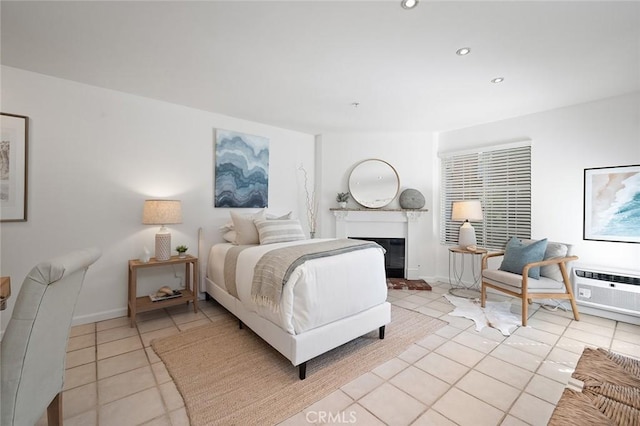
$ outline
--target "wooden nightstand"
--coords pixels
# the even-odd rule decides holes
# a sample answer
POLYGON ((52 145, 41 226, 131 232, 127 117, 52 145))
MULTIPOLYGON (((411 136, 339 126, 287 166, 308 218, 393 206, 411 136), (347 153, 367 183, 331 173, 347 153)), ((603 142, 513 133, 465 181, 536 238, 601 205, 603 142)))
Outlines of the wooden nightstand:
POLYGON ((193 302, 194 313, 197 312, 198 264, 198 258, 190 255, 181 258, 177 256, 172 256, 168 261, 158 261, 152 257, 149 262, 144 263, 137 259, 129 260, 128 265, 128 315, 131 319, 131 327, 135 326, 136 318, 136 314, 185 303, 193 302), (148 295, 137 297, 137 269, 161 266, 177 265, 178 264, 185 264, 185 289, 181 289, 182 295, 181 297, 160 301, 152 302, 148 295))

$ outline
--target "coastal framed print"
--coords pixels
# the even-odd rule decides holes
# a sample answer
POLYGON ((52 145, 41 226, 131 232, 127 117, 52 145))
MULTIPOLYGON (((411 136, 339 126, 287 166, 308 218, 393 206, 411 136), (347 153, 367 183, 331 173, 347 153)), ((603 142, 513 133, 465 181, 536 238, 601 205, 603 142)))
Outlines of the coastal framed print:
POLYGON ((27 220, 27 170, 28 148, 28 117, 14 114, 0 113, 1 122, 0 159, 0 222, 18 222, 27 220))
POLYGON ((593 168, 584 170, 584 224, 583 239, 588 240, 640 243, 640 165, 593 168))
POLYGON ((216 133, 215 148, 215 158, 214 207, 263 208, 268 207, 269 161, 269 139, 265 137, 252 135, 233 131, 218 129, 216 133))

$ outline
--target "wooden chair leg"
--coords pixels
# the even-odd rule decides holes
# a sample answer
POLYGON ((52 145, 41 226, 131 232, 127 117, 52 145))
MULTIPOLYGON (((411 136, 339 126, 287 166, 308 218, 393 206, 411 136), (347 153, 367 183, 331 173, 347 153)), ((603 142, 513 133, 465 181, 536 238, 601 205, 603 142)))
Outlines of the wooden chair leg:
POLYGON ((579 322, 580 318, 574 295, 570 285, 566 279, 564 282, 566 290, 570 297, 569 298, 570 303, 572 308, 573 314, 575 320, 579 322))
POLYGON ((59 392, 54 398, 47 408, 47 412, 48 426, 61 426, 63 423, 62 397, 62 392, 59 392))
POLYGON ((483 283, 481 286, 481 307, 485 307, 486 303, 486 287, 483 283))
POLYGON ((578 321, 580 320, 580 316, 578 310, 575 300, 576 299, 572 296, 570 299, 570 302, 571 304, 574 317, 575 320, 578 321))
POLYGON ((579 317, 580 318, 572 288, 566 267, 565 263, 560 263, 560 268, 563 278, 563 282, 571 304, 574 317, 575 321, 579 321, 579 317))
POLYGON ((527 297, 523 295, 522 298, 522 326, 526 328, 527 323, 528 313, 528 299, 527 297))

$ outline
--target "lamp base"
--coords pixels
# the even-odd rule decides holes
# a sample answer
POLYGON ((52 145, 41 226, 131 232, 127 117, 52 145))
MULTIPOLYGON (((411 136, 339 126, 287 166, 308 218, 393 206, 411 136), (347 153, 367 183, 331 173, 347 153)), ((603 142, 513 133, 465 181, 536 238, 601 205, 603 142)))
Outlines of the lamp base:
POLYGON ((171 255, 171 234, 168 232, 162 232, 162 228, 161 231, 155 235, 155 254, 156 260, 161 261, 165 261, 170 259, 171 255))
POLYGON ((470 246, 476 246, 476 237, 475 230, 470 222, 466 221, 460 228, 459 232, 459 236, 458 240, 459 248, 464 249, 470 246))

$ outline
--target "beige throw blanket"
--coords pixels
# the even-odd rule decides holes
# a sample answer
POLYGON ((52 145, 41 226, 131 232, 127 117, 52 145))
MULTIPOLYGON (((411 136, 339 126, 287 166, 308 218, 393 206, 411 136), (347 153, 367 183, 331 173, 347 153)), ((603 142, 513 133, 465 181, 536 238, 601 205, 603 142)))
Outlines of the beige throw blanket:
POLYGON ((283 287, 296 267, 308 260, 341 254, 347 252, 375 247, 382 249, 376 242, 351 239, 339 239, 281 248, 270 251, 261 257, 255 267, 251 293, 253 301, 258 305, 268 307, 275 312, 279 312, 279 304, 283 287))
POLYGON ((224 273, 224 284, 227 290, 231 295, 237 299, 238 295, 236 281, 236 277, 237 259, 240 253, 244 250, 251 247, 256 247, 253 245, 240 245, 232 247, 228 250, 225 257, 223 273, 224 273))

